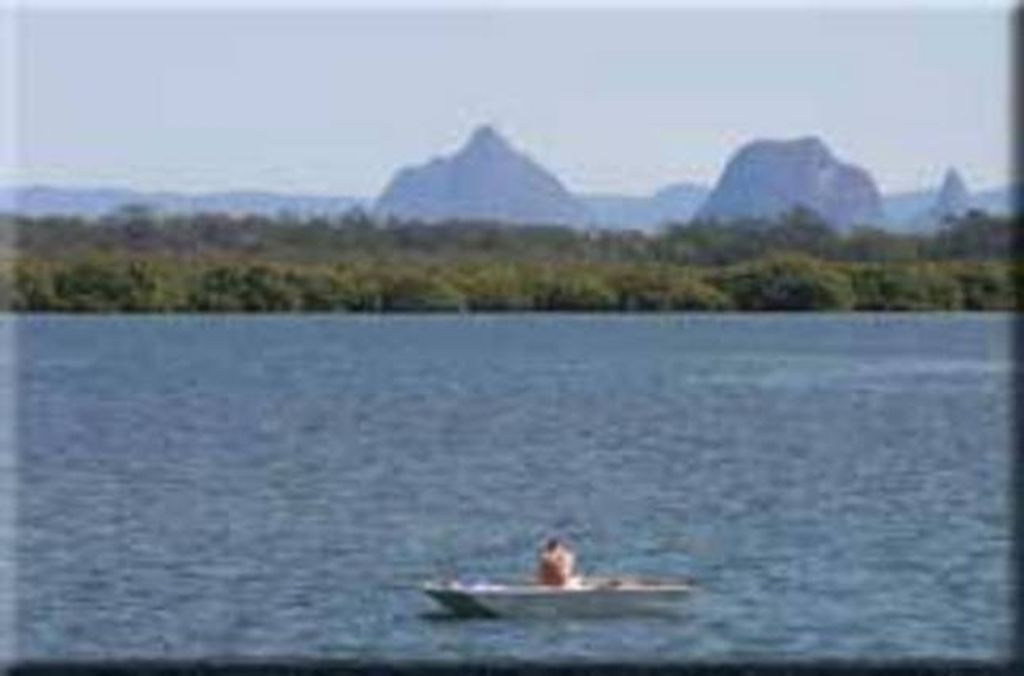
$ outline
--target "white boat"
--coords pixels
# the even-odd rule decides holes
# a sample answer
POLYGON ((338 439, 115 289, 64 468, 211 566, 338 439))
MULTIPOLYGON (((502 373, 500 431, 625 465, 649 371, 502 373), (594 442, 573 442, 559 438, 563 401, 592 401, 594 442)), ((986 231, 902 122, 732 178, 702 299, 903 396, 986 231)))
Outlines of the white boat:
POLYGON ((531 584, 511 584, 443 582, 424 584, 423 591, 455 616, 466 618, 602 618, 636 616, 659 616, 675 614, 680 601, 692 593, 695 585, 688 581, 671 583, 631 578, 586 578, 564 587, 554 587, 531 584))

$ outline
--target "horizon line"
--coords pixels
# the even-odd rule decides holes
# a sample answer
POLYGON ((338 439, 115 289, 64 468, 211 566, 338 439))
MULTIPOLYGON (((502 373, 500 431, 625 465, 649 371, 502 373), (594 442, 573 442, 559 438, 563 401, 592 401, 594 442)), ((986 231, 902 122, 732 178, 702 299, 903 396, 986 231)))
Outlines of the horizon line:
MULTIPOLYGON (((353 192, 311 188, 297 188, 293 189, 249 186, 245 187, 205 188, 170 187, 146 187, 124 183, 78 182, 35 180, 25 182, 0 180, 0 190, 26 190, 42 188, 85 191, 106 190, 122 190, 145 194, 166 194, 200 196, 235 194, 264 194, 280 196, 350 199, 374 202, 385 190, 369 195, 353 192)), ((713 191, 719 180, 707 183, 696 180, 682 179, 660 184, 645 192, 602 190, 578 190, 565 185, 566 189, 572 196, 583 197, 649 198, 665 188, 681 185, 687 185, 713 191)), ((884 189, 876 182, 880 195, 885 197, 935 191, 941 187, 944 174, 939 175, 934 183, 893 190, 884 189)), ((1013 176, 1008 176, 1004 183, 973 185, 966 181, 969 194, 977 194, 996 190, 1011 189, 1016 182, 1024 185, 1024 181, 1015 181, 1013 176)))

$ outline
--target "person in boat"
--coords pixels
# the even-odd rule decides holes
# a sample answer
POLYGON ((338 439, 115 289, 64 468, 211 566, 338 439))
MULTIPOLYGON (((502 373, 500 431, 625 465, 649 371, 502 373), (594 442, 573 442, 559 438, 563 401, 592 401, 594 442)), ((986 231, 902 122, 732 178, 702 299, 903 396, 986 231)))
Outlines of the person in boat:
POLYGON ((556 538, 550 538, 545 544, 540 556, 537 574, 537 581, 539 585, 562 587, 570 585, 575 580, 575 555, 566 545, 556 538))

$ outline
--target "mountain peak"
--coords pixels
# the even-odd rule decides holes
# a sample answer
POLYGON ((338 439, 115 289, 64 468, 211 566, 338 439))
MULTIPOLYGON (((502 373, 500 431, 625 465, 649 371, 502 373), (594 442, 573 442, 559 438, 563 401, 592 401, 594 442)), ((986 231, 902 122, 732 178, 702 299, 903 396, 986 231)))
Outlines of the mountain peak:
POLYGON ((964 181, 958 171, 954 168, 949 168, 945 174, 933 207, 933 215, 939 218, 959 215, 967 211, 970 205, 971 197, 964 181))
POLYGON ((786 139, 758 139, 748 143, 741 148, 739 153, 749 154, 772 154, 785 153, 816 158, 821 157, 832 158, 832 152, 821 138, 811 135, 786 139))
POLYGON ((506 151, 511 150, 511 146, 503 136, 492 126, 488 124, 484 124, 477 127, 472 133, 464 148, 464 152, 476 150, 502 150, 506 151))
POLYGON ((801 206, 812 210, 829 223, 839 227, 878 222, 881 214, 881 199, 873 180, 864 169, 838 160, 821 138, 809 135, 790 139, 756 140, 745 145, 730 159, 719 181, 698 214, 699 218, 730 219, 748 217, 772 218, 801 206))
POLYGON ((951 167, 946 170, 940 189, 940 194, 948 193, 957 194, 963 193, 964 194, 968 193, 966 184, 957 169, 951 167))
POLYGON ((569 192, 556 177, 525 154, 517 150, 490 125, 482 125, 474 130, 466 144, 453 155, 438 158, 427 164, 403 169, 394 178, 377 201, 378 212, 404 218, 432 221, 451 219, 483 219, 517 223, 541 223, 581 225, 587 222, 589 215, 584 204, 569 192))

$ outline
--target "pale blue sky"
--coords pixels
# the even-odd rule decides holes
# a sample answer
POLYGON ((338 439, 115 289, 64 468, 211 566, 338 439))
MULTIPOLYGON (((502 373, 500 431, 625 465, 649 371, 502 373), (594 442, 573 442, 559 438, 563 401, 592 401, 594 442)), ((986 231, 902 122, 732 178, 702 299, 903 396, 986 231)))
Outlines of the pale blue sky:
POLYGON ((861 10, 513 11, 258 11, 252 8, 214 11, 38 10, 17 15, 15 106, 19 182, 205 191, 249 188, 374 196, 398 167, 454 150, 478 123, 490 122, 575 190, 644 193, 680 179, 712 183, 739 144, 758 137, 822 136, 840 157, 868 168, 886 192, 936 183, 947 165, 959 167, 972 188, 999 185, 1007 180, 1011 140, 1010 29, 1006 10, 861 10))

